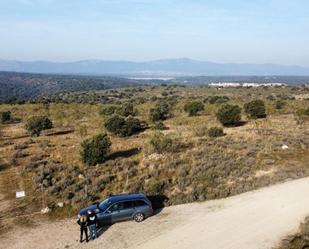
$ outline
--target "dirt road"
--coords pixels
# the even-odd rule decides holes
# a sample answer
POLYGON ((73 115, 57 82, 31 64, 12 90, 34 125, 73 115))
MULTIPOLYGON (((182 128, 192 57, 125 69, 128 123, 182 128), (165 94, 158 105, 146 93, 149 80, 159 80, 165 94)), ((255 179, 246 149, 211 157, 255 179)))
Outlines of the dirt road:
POLYGON ((110 227, 95 241, 80 245, 78 241, 78 227, 73 219, 49 224, 45 223, 32 228, 19 228, 6 234, 5 238, 0 239, 0 248, 28 249, 67 248, 98 248, 119 249, 123 248, 138 249, 184 249, 188 248, 227 249, 263 249, 272 248, 286 235, 296 232, 300 223, 309 213, 309 177, 299 180, 288 182, 226 199, 171 207, 165 209, 159 214, 139 224, 132 222, 127 222, 116 224, 110 227))

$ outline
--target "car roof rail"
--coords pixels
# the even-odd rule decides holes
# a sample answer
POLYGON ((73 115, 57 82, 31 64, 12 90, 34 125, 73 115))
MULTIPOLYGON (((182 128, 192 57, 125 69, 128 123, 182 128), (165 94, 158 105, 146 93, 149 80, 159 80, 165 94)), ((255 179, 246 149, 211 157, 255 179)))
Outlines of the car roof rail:
POLYGON ((111 194, 107 196, 109 197, 115 197, 119 196, 132 195, 144 195, 141 193, 123 193, 121 194, 115 194, 117 195, 111 194))

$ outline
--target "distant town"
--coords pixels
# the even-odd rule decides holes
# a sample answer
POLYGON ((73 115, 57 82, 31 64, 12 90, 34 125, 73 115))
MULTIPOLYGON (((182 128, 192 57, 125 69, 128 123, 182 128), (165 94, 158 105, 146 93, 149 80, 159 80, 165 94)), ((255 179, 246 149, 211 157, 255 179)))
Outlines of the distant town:
POLYGON ((246 83, 228 82, 220 82, 218 83, 210 83, 209 86, 212 87, 218 87, 222 88, 231 87, 284 87, 288 85, 289 84, 281 83, 246 83))

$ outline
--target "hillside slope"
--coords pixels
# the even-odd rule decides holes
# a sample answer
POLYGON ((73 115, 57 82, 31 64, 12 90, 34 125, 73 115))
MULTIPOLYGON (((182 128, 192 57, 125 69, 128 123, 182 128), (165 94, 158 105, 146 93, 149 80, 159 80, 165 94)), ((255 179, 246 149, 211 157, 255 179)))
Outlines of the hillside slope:
POLYGON ((63 75, 34 74, 26 73, 4 72, 0 72, 0 102, 5 101, 10 101, 15 100, 20 101, 27 100, 34 100, 40 97, 49 96, 55 94, 68 92, 91 91, 110 89, 138 85, 136 81, 127 79, 105 76, 99 77, 63 75))
POLYGON ((7 234, 4 238, 0 238, 2 248, 25 248, 102 248, 119 249, 123 248, 152 249, 162 248, 167 249, 205 248, 214 249, 264 249, 271 248, 279 243, 281 238, 296 231, 300 223, 309 213, 309 200, 308 196, 309 178, 305 178, 298 180, 292 181, 236 196, 231 198, 207 202, 175 206, 166 208, 159 214, 139 224, 132 222, 127 222, 116 224, 107 229, 96 241, 80 245, 78 241, 79 229, 74 220, 69 220, 52 223, 45 222, 32 228, 20 228, 7 234))

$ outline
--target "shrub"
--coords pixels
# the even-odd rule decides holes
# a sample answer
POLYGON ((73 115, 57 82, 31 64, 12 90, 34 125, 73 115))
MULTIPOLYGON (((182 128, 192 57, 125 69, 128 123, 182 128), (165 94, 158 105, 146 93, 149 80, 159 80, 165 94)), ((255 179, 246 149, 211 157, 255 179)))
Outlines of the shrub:
POLYGON ((211 137, 220 137, 225 135, 223 129, 219 127, 213 127, 209 129, 208 132, 208 136, 211 137))
POLYGON ((104 106, 106 107, 102 107, 99 112, 100 115, 104 115, 109 116, 114 114, 118 108, 117 106, 104 106))
POLYGON ((170 96, 164 99, 164 101, 168 104, 169 108, 170 109, 176 105, 178 101, 178 96, 174 95, 172 96, 170 96))
POLYGON ((206 101, 211 104, 219 104, 228 102, 230 99, 229 97, 225 96, 211 96, 207 98, 206 101))
POLYGON ((108 153, 109 153, 111 144, 110 138, 105 134, 99 134, 89 139, 85 140, 81 143, 81 153, 80 151, 81 157, 83 162, 91 166, 98 164, 96 163, 101 163, 105 161, 108 153))
POLYGON ((151 102, 153 102, 157 101, 158 97, 156 96, 151 96, 150 99, 151 102))
POLYGON ((9 111, 3 111, 5 112, 0 112, 0 121, 1 123, 5 123, 11 121, 11 112, 9 111))
POLYGON ((298 122, 300 123, 305 122, 309 120, 309 108, 303 109, 305 108, 301 108, 297 110, 296 113, 296 117, 298 122))
POLYGON ((169 118, 170 116, 170 106, 165 102, 159 102, 155 107, 155 108, 150 109, 150 117, 151 121, 156 122, 156 121, 165 120, 169 118))
POLYGON ((134 105, 131 103, 125 103, 117 110, 117 114, 118 114, 125 117, 131 116, 135 116, 136 115, 136 111, 134 109, 134 105))
POLYGON ((124 118, 120 116, 116 115, 108 119, 105 123, 105 128, 110 132, 114 134, 118 134, 124 125, 125 123, 125 118, 124 118))
POLYGON ((42 130, 50 129, 53 128, 53 125, 51 120, 46 116, 32 116, 26 123, 25 128, 30 132, 31 136, 39 136, 42 130))
POLYGON ((241 119, 241 109, 238 105, 234 105, 226 104, 225 105, 221 107, 218 111, 216 115, 218 120, 225 126, 233 126, 239 124, 239 123, 241 119))
POLYGON ((150 108, 149 116, 151 120, 151 121, 156 122, 156 121, 165 120, 164 116, 161 113, 160 109, 158 108, 152 108, 151 110, 150 108))
POLYGON ((194 101, 190 102, 187 102, 184 107, 185 113, 186 111, 189 115, 190 116, 196 116, 199 112, 204 110, 204 104, 200 101, 194 101))
POLYGON ((297 110, 297 115, 300 116, 309 116, 309 108, 304 108, 306 109, 301 108, 297 110))
POLYGON ((304 222, 300 225, 299 230, 296 234, 291 235, 284 239, 278 247, 275 248, 280 249, 308 249, 309 241, 309 217, 307 217, 304 222))
POLYGON ((164 182, 162 180, 156 179, 149 179, 151 180, 147 183, 146 187, 146 191, 149 196, 149 194, 152 195, 156 195, 163 194, 164 190, 164 182))
POLYGON ((254 119, 264 118, 268 115, 266 115, 266 110, 264 101, 260 100, 254 100, 250 102, 245 104, 244 107, 245 113, 250 117, 254 119))
POLYGON ((275 96, 273 95, 269 95, 265 98, 268 100, 272 101, 276 100, 275 96))
POLYGON ((283 109, 286 104, 287 103, 281 100, 277 100, 275 103, 275 109, 279 110, 283 109))
POLYGON ((116 115, 108 119, 105 123, 105 128, 110 132, 114 134, 119 136, 124 137, 130 136, 136 133, 137 133, 143 129, 141 121, 138 119, 130 117, 126 119, 120 116, 116 115))
POLYGON ((166 128, 163 122, 162 121, 158 121, 157 123, 156 121, 153 127, 153 129, 160 130, 165 130, 166 128))
POLYGON ((139 119, 131 117, 130 116, 127 120, 126 118, 125 124, 123 128, 123 134, 120 135, 124 136, 130 136, 139 132, 143 130, 142 123, 139 119))
POLYGON ((161 132, 155 132, 150 139, 150 144, 155 152, 159 153, 170 152, 178 152, 182 145, 181 144, 181 137, 175 134, 171 134, 165 135, 161 132))

